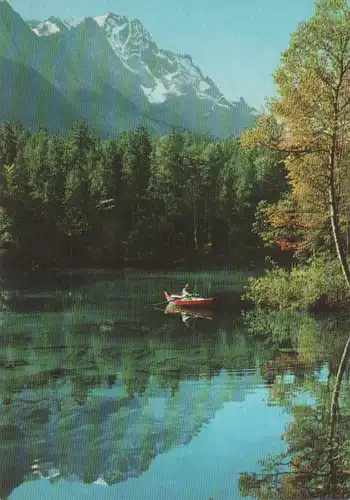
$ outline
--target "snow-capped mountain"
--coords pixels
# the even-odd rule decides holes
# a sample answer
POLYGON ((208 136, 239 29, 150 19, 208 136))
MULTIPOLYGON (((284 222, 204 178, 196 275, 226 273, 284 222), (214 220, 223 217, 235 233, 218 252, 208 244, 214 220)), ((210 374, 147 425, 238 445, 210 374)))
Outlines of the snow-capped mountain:
POLYGON ((28 24, 33 26, 32 31, 38 36, 48 36, 59 32, 63 29, 69 29, 76 27, 86 19, 83 17, 77 20, 73 19, 69 19, 62 21, 60 19, 51 17, 50 19, 44 22, 33 21, 29 21, 28 24))
POLYGON ((129 21, 126 17, 110 14, 94 18, 98 25, 105 31, 109 44, 126 68, 140 76, 145 84, 140 86, 149 102, 153 104, 159 104, 164 103, 169 95, 184 96, 191 90, 195 91, 198 98, 210 100, 214 106, 223 106, 229 109, 231 105, 220 93, 213 82, 203 76, 199 68, 194 65, 189 55, 181 56, 158 48, 149 34, 138 20, 129 21))
POLYGON ((85 118, 94 129, 104 135, 111 134, 142 124, 147 125, 155 134, 169 133, 174 127, 202 134, 209 134, 220 137, 238 134, 244 128, 252 125, 257 113, 242 100, 234 104, 225 98, 211 79, 205 76, 188 55, 179 55, 159 48, 138 19, 130 20, 123 16, 110 13, 93 18, 89 17, 76 20, 62 20, 52 17, 44 21, 31 20, 26 23, 13 11, 6 1, 2 0, 0 4, 0 21, 6 19, 8 28, 11 15, 16 21, 19 34, 7 29, 7 38, 27 39, 26 47, 16 43, 0 43, 0 56, 25 64, 39 73, 54 86, 61 94, 78 108, 78 114, 85 118))

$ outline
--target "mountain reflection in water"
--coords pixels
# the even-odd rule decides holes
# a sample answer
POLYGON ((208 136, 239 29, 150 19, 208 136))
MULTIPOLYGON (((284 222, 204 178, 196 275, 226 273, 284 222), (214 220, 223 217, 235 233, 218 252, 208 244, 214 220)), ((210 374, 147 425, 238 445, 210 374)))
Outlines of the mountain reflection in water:
MULTIPOLYGON (((0 383, 2 399, 0 406, 0 460, 3 467, 0 479, 0 497, 23 498, 81 498, 108 498, 182 498, 241 498, 247 494, 264 498, 294 498, 287 493, 298 494, 297 498, 312 498, 322 486, 318 478, 327 472, 330 398, 346 338, 344 322, 282 311, 279 315, 251 314, 244 318, 240 313, 217 312, 209 319, 193 316, 185 325, 180 314, 169 314, 143 306, 160 296, 165 278, 180 286, 184 276, 130 272, 119 275, 105 274, 60 275, 30 285, 10 280, 3 284, 0 341, 0 383), (258 461, 269 458, 274 462, 263 467, 258 461), (80 490, 83 484, 87 485, 92 490, 80 490), (316 466, 319 476, 311 477, 316 466)), ((349 380, 347 367, 343 375, 336 440, 341 453, 336 456, 338 489, 328 490, 338 495, 347 491, 349 436, 349 380)), ((209 286, 207 273, 199 285, 220 289, 224 282, 222 275, 213 273, 209 286)))

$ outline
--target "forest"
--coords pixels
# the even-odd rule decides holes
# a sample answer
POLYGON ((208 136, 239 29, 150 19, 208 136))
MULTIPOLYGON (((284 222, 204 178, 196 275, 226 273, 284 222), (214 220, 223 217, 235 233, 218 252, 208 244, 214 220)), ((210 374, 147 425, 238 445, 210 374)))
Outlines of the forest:
MULTIPOLYGON (((253 496, 260 499, 325 498, 344 498, 349 496, 349 432, 347 427, 349 402, 342 395, 348 395, 346 384, 349 378, 350 338, 348 332, 348 315, 350 280, 349 255, 349 183, 350 53, 350 9, 346 0, 321 0, 315 4, 315 15, 306 22, 300 23, 281 59, 281 64, 273 76, 279 94, 269 102, 268 113, 260 118, 257 126, 242 135, 240 144, 246 148, 261 146, 283 153, 289 189, 276 203, 260 203, 257 213, 258 232, 267 244, 279 243, 293 253, 293 267, 288 270, 275 266, 263 276, 251 281, 246 295, 259 306, 253 313, 253 328, 262 333, 263 325, 268 326, 269 338, 273 339, 289 328, 286 318, 289 313, 296 323, 295 309, 312 309, 316 304, 323 312, 326 307, 344 308, 346 338, 341 339, 342 352, 334 379, 322 384, 312 406, 298 403, 291 409, 293 417, 291 425, 282 438, 286 441, 286 451, 263 464, 263 474, 249 473, 241 474, 240 485, 243 496, 253 496), (264 318, 264 309, 269 309, 270 313, 264 318), (278 320, 279 313, 283 313, 283 320, 278 320)), ((313 328, 312 319, 304 327, 307 343, 311 340, 313 328)), ((339 339, 338 335, 333 333, 328 340, 328 349, 339 339)), ((286 396, 283 385, 277 393, 279 401, 286 396)), ((341 314, 330 320, 335 325, 341 322, 341 314)), ((309 352, 315 352, 316 348, 309 345, 309 352)), ((287 404, 293 405, 291 398, 287 404)))
POLYGON ((144 126, 104 141, 92 134, 84 121, 77 122, 68 135, 54 135, 41 128, 37 131, 27 130, 20 124, 3 123, 0 127, 0 251, 3 265, 11 267, 113 267, 117 266, 190 267, 206 268, 217 266, 268 270, 266 275, 250 281, 245 297, 257 304, 272 309, 283 307, 302 309, 343 306, 348 303, 350 282, 348 256, 350 251, 349 172, 350 64, 350 10, 345 0, 321 0, 316 6, 315 15, 296 29, 274 75, 278 95, 269 101, 266 112, 260 115, 254 128, 243 131, 240 136, 223 139, 197 136, 175 130, 169 135, 154 138, 144 126))
POLYGON ((315 4, 315 16, 300 25, 291 37, 289 46, 281 56, 281 63, 273 75, 278 91, 276 97, 269 100, 267 113, 260 117, 255 128, 244 132, 240 140, 240 145, 249 150, 258 146, 280 152, 286 169, 286 179, 289 187, 276 203, 260 202, 256 215, 257 231, 267 245, 277 245, 293 254, 294 265, 291 272, 275 267, 263 277, 251 283, 249 295, 253 301, 271 309, 282 307, 311 308, 319 301, 322 306, 338 306, 348 302, 350 285, 349 253, 350 247, 349 172, 350 64, 350 8, 345 0, 322 0, 315 4))
POLYGON ((269 203, 276 202, 287 188, 283 163, 279 152, 263 150, 259 147, 247 150, 240 146, 237 139, 216 140, 175 131, 170 135, 153 138, 144 126, 122 134, 117 138, 102 140, 90 133, 86 123, 82 121, 75 124, 68 136, 48 134, 46 130, 31 131, 18 124, 4 123, 0 128, 1 189, 0 198, 0 249, 4 266, 54 267, 65 266, 105 266, 110 267, 128 265, 160 266, 210 264, 252 265, 265 254, 261 240, 252 230, 256 210, 261 199, 269 203))
MULTIPOLYGON (((5 270, 0 293, 3 332, 0 336, 0 381, 4 410, 0 417, 0 457, 7 457, 7 471, 0 480, 1 497, 20 485, 28 488, 39 470, 54 469, 57 489, 69 477, 91 485, 102 475, 106 485, 129 484, 150 467, 155 457, 179 449, 194 458, 196 473, 212 457, 213 484, 236 483, 241 496, 267 500, 350 498, 350 345, 348 308, 350 304, 350 10, 347 0, 318 0, 314 16, 298 25, 275 73, 276 94, 252 128, 228 139, 195 136, 181 130, 156 138, 144 126, 103 140, 92 133, 85 121, 77 122, 68 134, 51 134, 46 129, 29 130, 19 123, 0 124, 0 258, 5 270), (216 297, 219 306, 206 317, 193 316, 186 324, 184 310, 168 312, 159 301, 164 283, 179 291, 187 279, 207 297, 216 297), (204 437, 197 456, 195 447, 203 428, 204 437), (34 472, 29 472, 24 459, 26 452, 34 472), (240 408, 245 422, 250 426, 239 427, 240 408), (254 455, 254 443, 261 453, 254 455), (230 438, 232 428, 239 433, 230 438)), ((186 455, 173 455, 157 475, 171 492, 187 470, 186 455), (183 468, 171 477, 176 462, 183 468)), ((206 478, 194 473, 193 489, 206 478)), ((206 498, 218 498, 208 487, 206 498)))

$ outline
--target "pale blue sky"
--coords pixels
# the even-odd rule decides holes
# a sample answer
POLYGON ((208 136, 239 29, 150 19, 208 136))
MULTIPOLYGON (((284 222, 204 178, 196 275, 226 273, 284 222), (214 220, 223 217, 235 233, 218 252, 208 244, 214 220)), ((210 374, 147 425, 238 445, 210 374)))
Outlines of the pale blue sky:
POLYGON ((200 67, 204 74, 212 78, 222 92, 230 99, 237 99, 242 95, 249 104, 261 109, 266 97, 274 93, 272 73, 279 63, 280 53, 288 46, 290 35, 296 28, 299 22, 310 18, 314 11, 314 0, 118 0, 8 0, 13 8, 25 19, 34 18, 44 20, 52 15, 64 18, 101 15, 108 12, 126 15, 130 18, 138 18, 150 33, 158 46, 179 53, 186 53, 191 55, 195 64, 200 67))

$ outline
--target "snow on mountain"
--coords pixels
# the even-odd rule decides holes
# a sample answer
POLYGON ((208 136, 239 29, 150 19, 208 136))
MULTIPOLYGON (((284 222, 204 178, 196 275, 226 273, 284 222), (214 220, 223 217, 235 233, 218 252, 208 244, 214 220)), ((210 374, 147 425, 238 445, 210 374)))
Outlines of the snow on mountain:
MULTIPOLYGON (((232 102, 225 98, 211 79, 205 76, 188 55, 181 55, 159 48, 150 34, 137 19, 130 20, 124 16, 109 13, 96 17, 62 20, 53 16, 43 21, 33 20, 25 22, 11 7, 8 3, 0 0, 0 57, 22 65, 30 72, 35 71, 38 76, 43 78, 42 86, 59 91, 52 94, 53 108, 58 110, 63 98, 75 109, 80 117, 85 119, 93 130, 102 136, 112 135, 144 125, 157 135, 170 133, 173 129, 189 131, 196 134, 223 137, 240 134, 243 129, 252 126, 256 118, 255 110, 247 105, 243 99, 237 102, 232 102)), ((21 101, 16 88, 10 89, 4 84, 13 102, 21 101)), ((20 107, 15 114, 6 112, 12 119, 23 119, 20 107)), ((44 113, 43 99, 37 99, 35 109, 44 113)), ((52 128, 56 126, 54 121, 47 124, 52 128)))
POLYGON ((149 32, 145 30, 141 22, 137 20, 130 21, 125 17, 112 14, 107 14, 94 19, 106 33, 109 44, 127 68, 140 76, 145 81, 140 85, 150 103, 164 103, 169 95, 186 95, 189 90, 194 90, 200 99, 207 99, 211 101, 213 106, 218 105, 230 108, 233 104, 223 97, 215 85, 203 76, 199 68, 194 65, 189 55, 180 55, 160 49, 153 41, 149 32))
POLYGON ((67 29, 70 30, 73 28, 75 28, 85 21, 86 17, 82 17, 77 19, 70 18, 72 19, 66 19, 62 21, 59 19, 54 17, 50 17, 49 19, 43 22, 36 23, 32 20, 27 23, 31 26, 32 31, 39 37, 44 36, 48 36, 56 34, 61 32, 67 29), (33 24, 37 25, 33 28, 33 24))
POLYGON ((145 87, 142 85, 140 86, 141 88, 144 92, 150 103, 155 104, 159 103, 163 103, 167 100, 166 99, 167 90, 163 83, 163 82, 158 79, 155 79, 155 85, 153 88, 149 88, 145 87))
POLYGON ((55 24, 49 21, 48 21, 41 23, 35 28, 33 30, 34 33, 39 36, 47 36, 60 32, 60 31, 59 27, 55 24))
POLYGON ((70 18, 63 21, 62 21, 65 26, 69 29, 77 27, 79 25, 85 21, 86 19, 85 17, 81 17, 77 19, 70 18))
MULTIPOLYGON (((194 65, 189 55, 180 55, 161 49, 154 43, 150 34, 138 19, 130 20, 124 16, 108 13, 94 18, 97 25, 105 32, 107 41, 114 52, 127 70, 140 78, 139 86, 150 104, 163 104, 169 96, 183 96, 194 91, 199 99, 205 99, 211 102, 211 110, 216 106, 225 107, 230 110, 234 104, 226 99, 219 91, 215 84, 203 75, 199 68, 194 65)), ((32 31, 39 36, 49 36, 61 32, 63 26, 71 30, 84 22, 86 18, 76 20, 66 20, 62 21, 51 19, 40 23, 32 31)))

